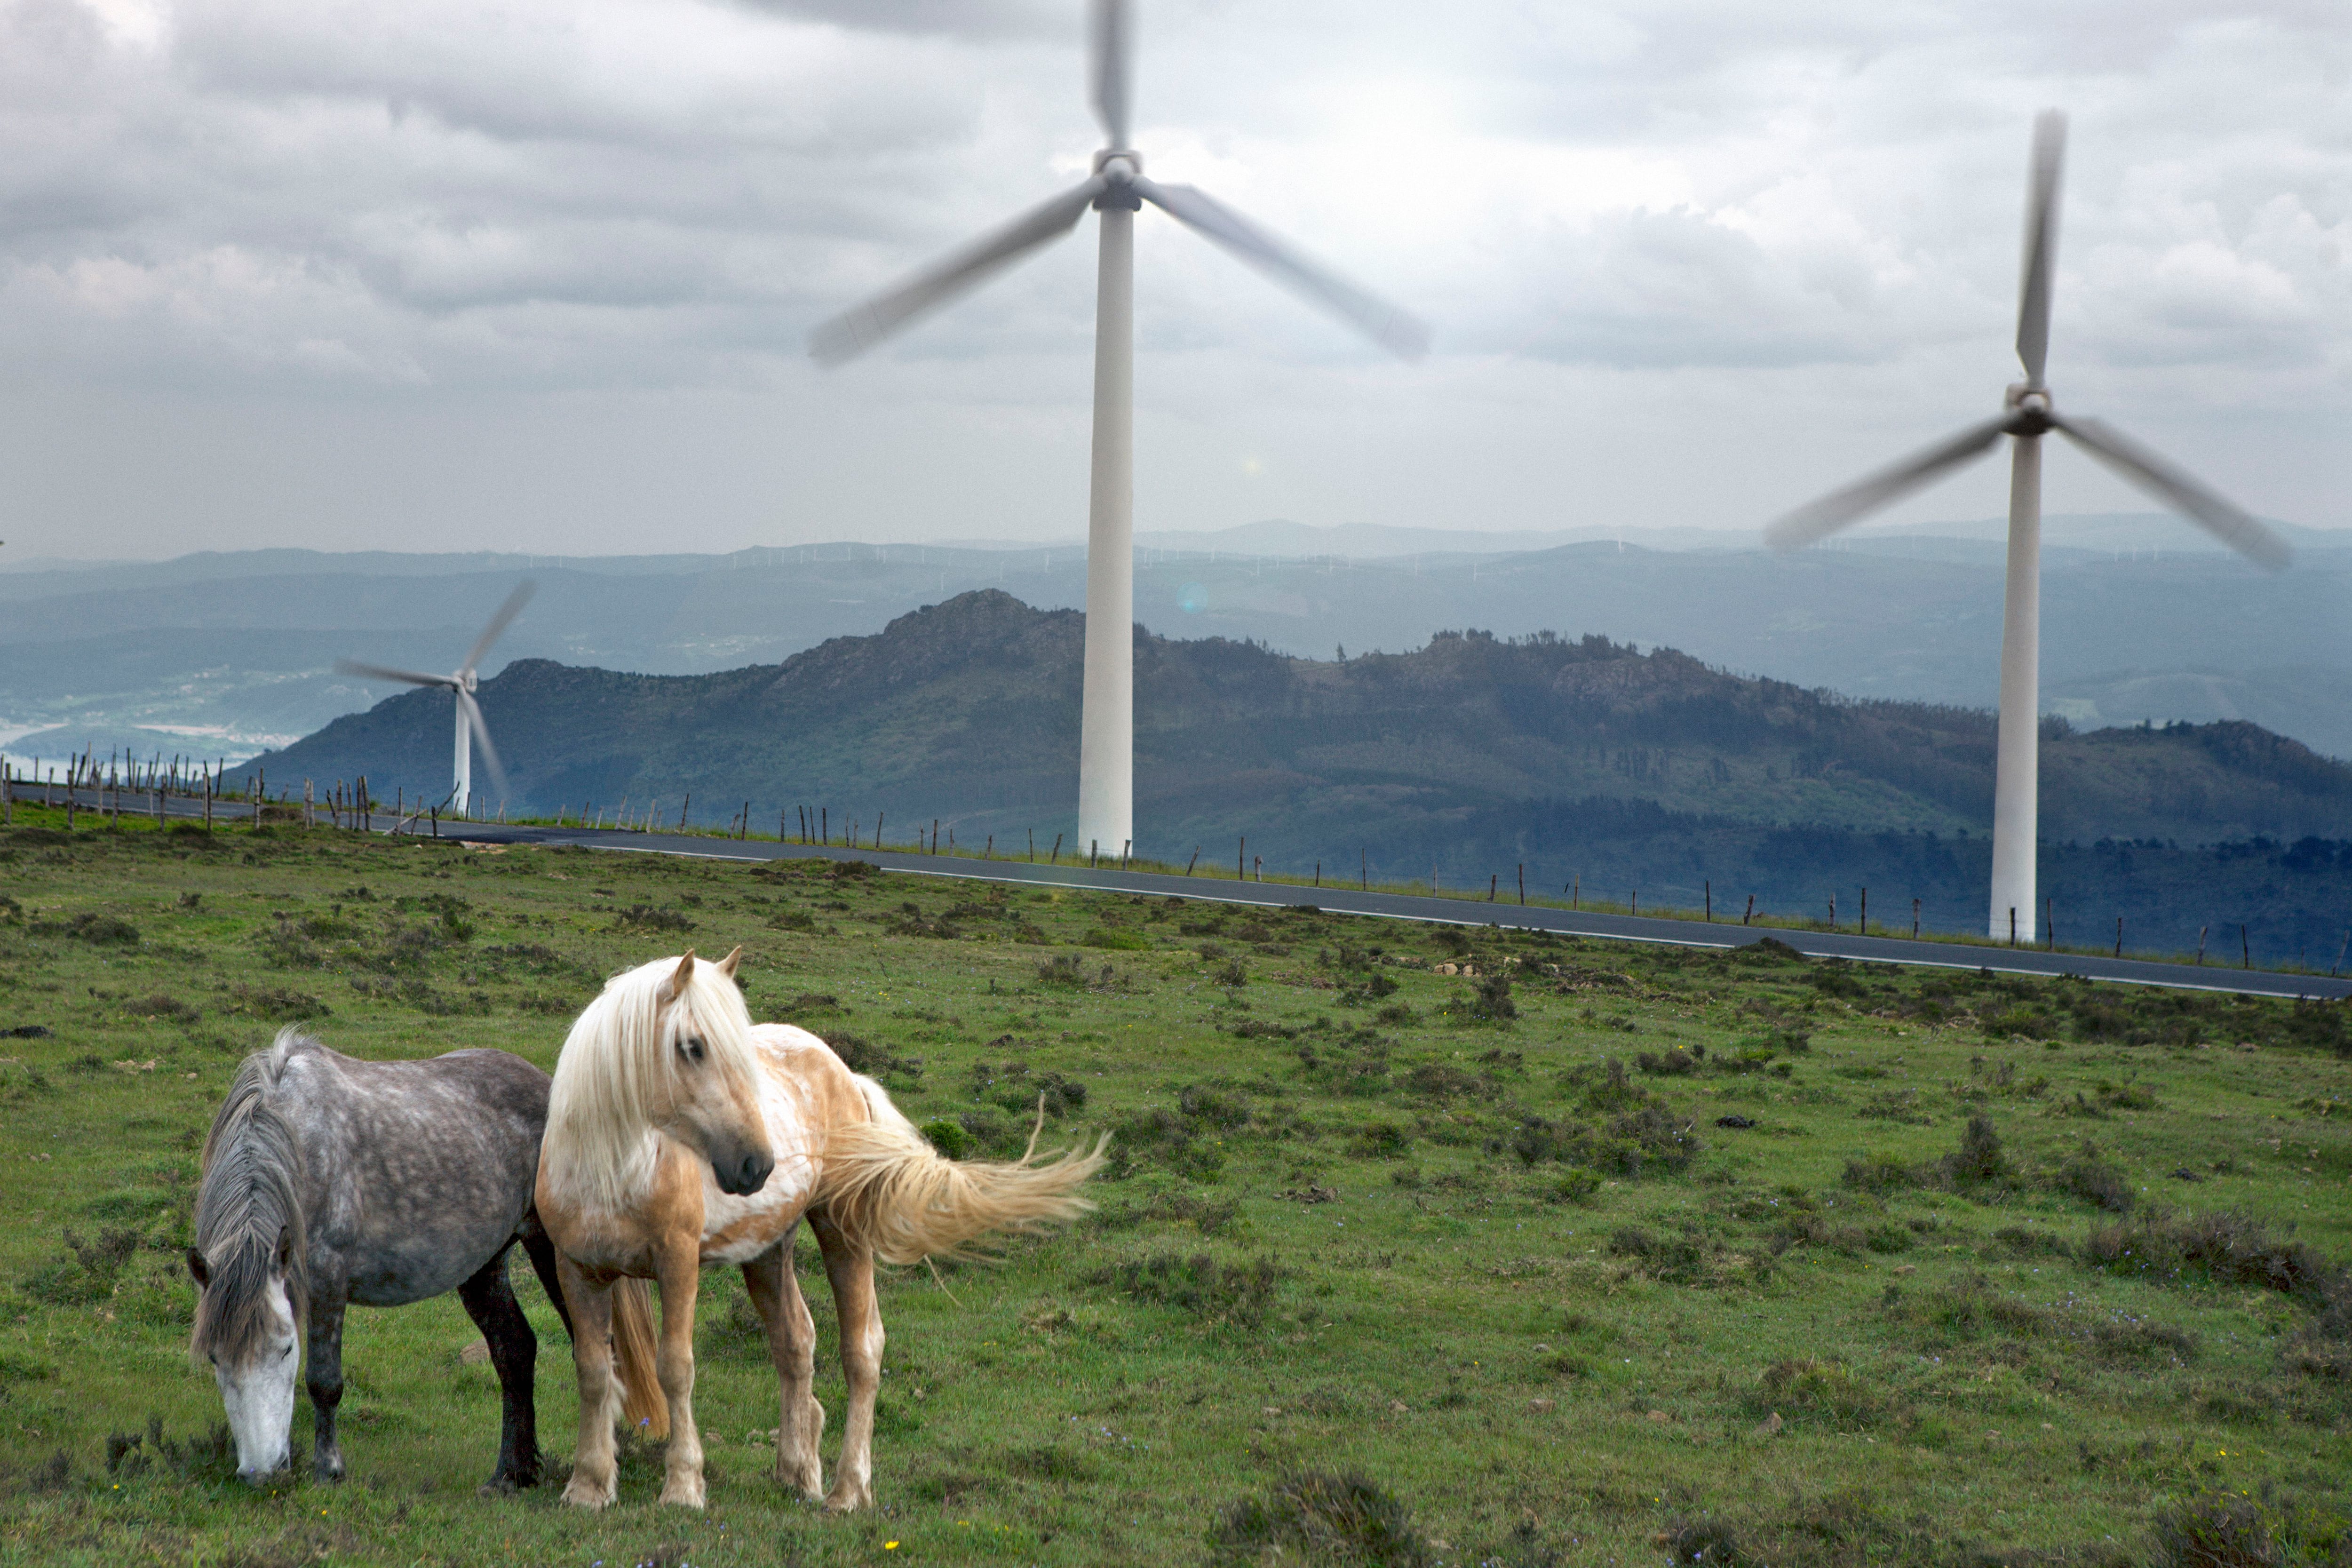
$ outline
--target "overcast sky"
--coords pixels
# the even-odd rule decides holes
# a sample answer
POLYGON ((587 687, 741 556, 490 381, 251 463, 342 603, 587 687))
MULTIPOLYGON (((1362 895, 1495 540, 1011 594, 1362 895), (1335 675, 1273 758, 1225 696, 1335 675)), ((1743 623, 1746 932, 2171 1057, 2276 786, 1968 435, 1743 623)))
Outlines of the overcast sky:
MULTIPOLYGON (((1094 225, 864 361, 826 373, 805 357, 807 330, 912 267, 1083 176, 1100 138, 1085 103, 1082 0, 0 0, 0 531, 10 557, 163 554, 274 543, 596 552, 707 549, 836 538, 1074 537, 1084 531, 1094 225)), ((1434 353, 1401 365, 1148 208, 1138 223, 1138 526, 1206 530, 1265 518, 1467 528, 1748 526, 1995 408, 2007 381, 2032 115, 2058 105, 2073 116, 2051 376, 2061 406, 2110 418, 2271 517, 2350 525, 2352 40, 2339 0, 1799 0, 1559 5, 1388 0, 1142 0, 1134 138, 1153 176, 1199 184, 1433 324, 1434 353)), ((2143 504, 2069 452, 2049 463, 2052 510, 2139 509, 2143 504)), ((2006 465, 1988 462, 1897 515, 1913 521, 1997 512, 2006 465)))

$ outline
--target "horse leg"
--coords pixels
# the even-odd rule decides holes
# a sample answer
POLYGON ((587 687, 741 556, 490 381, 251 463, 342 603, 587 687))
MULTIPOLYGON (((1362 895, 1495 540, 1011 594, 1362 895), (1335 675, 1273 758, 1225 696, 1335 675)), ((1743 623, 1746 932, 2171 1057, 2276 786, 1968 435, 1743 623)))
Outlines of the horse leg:
POLYGON ((458 1288, 462 1304, 483 1334, 501 1385, 502 1407, 500 1448, 497 1467, 485 1489, 508 1493, 537 1485, 541 1463, 536 1438, 534 1388, 536 1337, 511 1291, 508 1275, 508 1249, 503 1249, 458 1288))
POLYGON ((557 1255, 562 1293, 571 1305, 573 1318, 572 1346, 579 1389, 579 1431, 572 1475, 562 1499, 566 1504, 595 1510, 608 1506, 616 1496, 617 1468, 614 1427, 620 1398, 620 1384, 613 1366, 611 1285, 592 1283, 566 1255, 557 1255))
POLYGON ((565 1328, 568 1337, 572 1331, 571 1310, 562 1291, 554 1247, 534 1212, 527 1215, 520 1235, 527 1254, 544 1291, 548 1295, 565 1328))
POLYGON ((314 1407, 314 1477, 320 1481, 340 1481, 345 1476, 345 1464, 339 1447, 336 1415, 343 1390, 341 1343, 345 1301, 341 1288, 314 1291, 309 1305, 305 1367, 307 1391, 314 1407))
POLYGON ((661 1333, 656 1363, 658 1379, 667 1403, 670 1426, 661 1502, 701 1510, 706 1504, 703 1450, 691 1404, 694 1373, 693 1334, 700 1265, 698 1234, 664 1236, 656 1257, 656 1272, 661 1293, 661 1333))
POLYGON ((800 1292, 792 1262, 792 1236, 741 1267, 748 1293, 761 1317, 780 1384, 780 1426, 775 1478, 814 1501, 824 1497, 819 1444, 824 1422, 824 1410, 814 1396, 814 1321, 806 1303, 800 1292))
POLYGON ((835 1482, 824 1504, 829 1510, 847 1511, 872 1505, 871 1442, 885 1336, 875 1291, 872 1253, 843 1234, 825 1215, 813 1212, 809 1219, 824 1255, 840 1327, 842 1361, 848 1399, 845 1436, 837 1464, 835 1482))

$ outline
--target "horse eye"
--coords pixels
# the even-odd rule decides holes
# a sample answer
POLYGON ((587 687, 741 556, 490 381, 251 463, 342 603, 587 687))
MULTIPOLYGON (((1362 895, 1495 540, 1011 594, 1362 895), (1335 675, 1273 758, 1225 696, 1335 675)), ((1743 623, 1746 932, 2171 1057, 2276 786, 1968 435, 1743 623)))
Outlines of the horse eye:
POLYGON ((698 1062, 705 1058, 705 1043, 700 1037, 689 1037, 684 1044, 684 1049, 690 1059, 698 1062))

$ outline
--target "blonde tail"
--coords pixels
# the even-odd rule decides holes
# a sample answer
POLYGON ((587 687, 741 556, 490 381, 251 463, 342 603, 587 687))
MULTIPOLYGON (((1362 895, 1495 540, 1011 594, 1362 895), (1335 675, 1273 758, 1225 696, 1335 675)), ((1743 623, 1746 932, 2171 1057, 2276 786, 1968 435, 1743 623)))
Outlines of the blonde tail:
POLYGON ((641 1279, 625 1278, 615 1282, 611 1294, 611 1327, 616 1373, 623 1388, 623 1419, 626 1429, 646 1439, 660 1439, 669 1435, 669 1415, 656 1371, 656 1337, 648 1283, 641 1279))
POLYGON ((1036 1139, 1019 1163, 955 1162, 941 1156, 875 1087, 866 1094, 875 1120, 830 1131, 814 1203, 824 1207, 844 1234, 885 1263, 906 1266, 929 1257, 967 1257, 971 1241, 992 1231, 1031 1229, 1046 1221, 1072 1219, 1094 1206, 1076 1191, 1104 1163, 1107 1132, 1090 1152, 1078 1145, 1043 1163, 1031 1163, 1036 1139))

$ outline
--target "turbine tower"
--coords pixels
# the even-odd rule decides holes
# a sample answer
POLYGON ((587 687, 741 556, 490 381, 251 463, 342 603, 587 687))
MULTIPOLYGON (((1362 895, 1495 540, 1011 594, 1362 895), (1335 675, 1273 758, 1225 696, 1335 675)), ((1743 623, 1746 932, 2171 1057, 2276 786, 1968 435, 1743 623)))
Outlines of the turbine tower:
POLYGON ((1090 208, 1100 215, 1078 826, 1078 845, 1118 855, 1132 842, 1133 681, 1132 283, 1134 216, 1145 201, 1408 359, 1427 352, 1427 330, 1414 319, 1303 258, 1285 243, 1193 186, 1160 184, 1142 174, 1143 160, 1129 144, 1132 12, 1129 0, 1093 0, 1090 17, 1091 102, 1107 138, 1089 179, 815 330, 810 345, 814 358, 829 366, 853 358, 919 316, 962 294, 1073 228, 1090 208))
POLYGON ((454 693, 455 706, 454 783, 449 803, 454 813, 463 816, 471 807, 471 741, 478 739, 502 797, 508 789, 506 776, 475 697, 478 664, 533 595, 536 583, 525 580, 509 595, 485 627, 457 671, 445 677, 395 669, 345 659, 336 661, 336 672, 419 686, 446 688, 454 693))
POLYGON ((2154 453, 2092 417, 2059 415, 2044 376, 2049 340, 2059 189, 2065 135, 2064 116, 2053 110, 2038 117, 2034 133, 2016 348, 2027 379, 2007 389, 2002 414, 1771 523, 1765 537, 1773 549, 1792 552, 1840 530, 1990 450, 2004 434, 2011 438, 2011 478, 1999 709, 1989 934, 1997 940, 2021 934, 2030 942, 2035 930, 2038 819, 2039 574, 2042 437, 2055 430, 2118 474, 2210 531, 2226 544, 2270 570, 2284 569, 2292 552, 2281 536, 2154 453))

